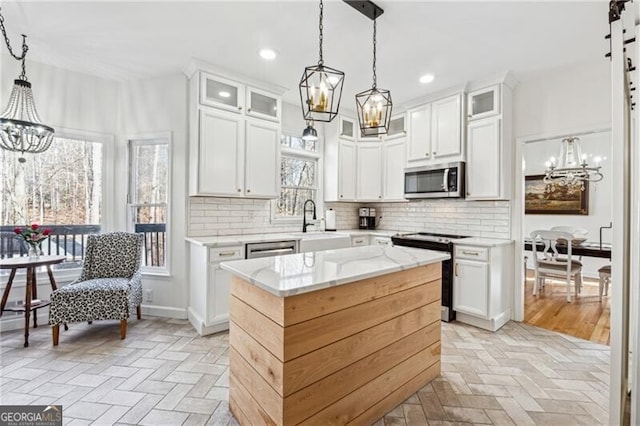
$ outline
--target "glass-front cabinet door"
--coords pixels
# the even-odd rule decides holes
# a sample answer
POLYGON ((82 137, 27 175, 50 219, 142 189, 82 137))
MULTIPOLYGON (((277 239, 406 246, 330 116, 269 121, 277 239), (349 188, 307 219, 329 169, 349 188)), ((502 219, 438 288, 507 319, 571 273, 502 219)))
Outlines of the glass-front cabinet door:
POLYGON ((356 131, 356 125, 355 120, 342 116, 340 116, 339 119, 340 128, 339 129, 339 137, 345 139, 351 140, 355 140, 355 132, 360 130, 358 128, 356 131))
POLYGON ((468 103, 467 108, 468 118, 472 120, 498 114, 500 113, 500 89, 499 85, 493 86, 471 92, 467 96, 468 103))
POLYGON ((235 81, 226 79, 203 72, 201 73, 200 96, 200 103, 206 105, 231 111, 238 113, 242 112, 244 107, 245 93, 244 85, 235 81))
POLYGON ((386 137, 388 139, 393 139, 399 137, 406 136, 406 126, 405 113, 395 116, 391 118, 388 131, 386 137))
POLYGON ((250 115, 261 118, 280 122, 281 117, 281 100, 279 96, 270 93, 256 88, 248 87, 247 90, 247 114, 250 115))

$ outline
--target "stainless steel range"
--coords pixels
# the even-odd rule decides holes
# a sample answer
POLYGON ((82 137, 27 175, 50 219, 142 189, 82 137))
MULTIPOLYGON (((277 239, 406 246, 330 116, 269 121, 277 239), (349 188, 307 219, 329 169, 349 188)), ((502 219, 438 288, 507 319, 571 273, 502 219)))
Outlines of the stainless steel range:
POLYGON ((454 252, 453 247, 453 240, 469 238, 469 236, 454 235, 450 234, 426 233, 419 233, 397 234, 391 238, 394 245, 442 251, 449 253, 452 260, 442 261, 442 320, 447 322, 455 320, 455 312, 453 309, 453 256, 454 252))

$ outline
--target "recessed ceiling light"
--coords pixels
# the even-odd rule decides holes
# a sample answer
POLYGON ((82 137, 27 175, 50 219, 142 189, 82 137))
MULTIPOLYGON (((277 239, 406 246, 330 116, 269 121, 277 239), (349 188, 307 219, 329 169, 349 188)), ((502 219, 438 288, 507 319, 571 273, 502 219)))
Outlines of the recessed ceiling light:
POLYGON ((228 92, 224 91, 221 91, 217 94, 221 97, 224 98, 228 98, 232 95, 228 92))
POLYGON ((432 74, 425 74, 419 78, 419 82, 425 84, 432 82, 434 79, 434 75, 432 74))
POLYGON ((258 53, 261 57, 262 58, 266 60, 271 60, 275 59, 277 55, 275 51, 271 49, 267 48, 262 48, 264 49, 260 49, 258 53))

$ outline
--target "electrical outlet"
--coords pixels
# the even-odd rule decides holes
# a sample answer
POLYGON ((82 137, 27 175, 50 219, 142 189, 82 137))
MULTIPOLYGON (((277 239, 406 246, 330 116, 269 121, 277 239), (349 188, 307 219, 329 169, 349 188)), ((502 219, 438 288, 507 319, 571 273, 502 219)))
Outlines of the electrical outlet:
POLYGON ((146 303, 150 303, 153 302, 153 290, 151 289, 147 289, 145 290, 144 291, 144 300, 142 300, 146 303))

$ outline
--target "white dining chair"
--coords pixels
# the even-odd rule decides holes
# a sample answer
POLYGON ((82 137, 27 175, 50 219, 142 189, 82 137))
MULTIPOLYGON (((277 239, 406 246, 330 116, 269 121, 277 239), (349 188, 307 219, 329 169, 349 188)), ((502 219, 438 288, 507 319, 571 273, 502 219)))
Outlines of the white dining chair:
POLYGON ((567 301, 571 303, 571 282, 573 278, 575 296, 577 297, 581 290, 582 284, 582 262, 572 259, 572 241, 574 237, 571 233, 559 231, 543 230, 536 230, 531 233, 532 243, 533 260, 535 273, 533 295, 537 296, 538 292, 544 287, 546 278, 558 278, 566 280, 567 294, 567 301), (557 249, 558 239, 563 239, 567 241, 567 252, 566 256, 560 256, 557 249))

